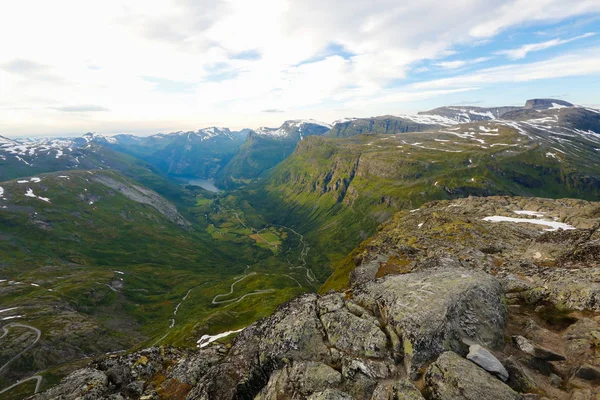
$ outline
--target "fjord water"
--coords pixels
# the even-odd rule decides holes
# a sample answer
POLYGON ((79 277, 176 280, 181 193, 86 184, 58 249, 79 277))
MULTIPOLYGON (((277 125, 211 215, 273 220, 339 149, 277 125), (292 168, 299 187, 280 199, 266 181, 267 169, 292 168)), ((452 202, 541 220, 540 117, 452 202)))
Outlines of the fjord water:
POLYGON ((213 179, 189 179, 188 181, 187 179, 187 184, 200 187, 211 192, 215 193, 219 191, 219 188, 216 187, 213 179))

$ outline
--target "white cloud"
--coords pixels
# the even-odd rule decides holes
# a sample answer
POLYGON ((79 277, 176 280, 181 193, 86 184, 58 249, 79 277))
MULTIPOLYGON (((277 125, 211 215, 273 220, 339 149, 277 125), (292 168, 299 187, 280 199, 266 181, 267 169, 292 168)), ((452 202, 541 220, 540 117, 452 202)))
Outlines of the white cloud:
POLYGON ((484 38, 491 37, 510 27, 520 25, 531 24, 542 21, 560 21, 574 16, 583 15, 590 15, 594 13, 600 12, 600 3, 596 0, 573 0, 569 1, 559 0, 508 0, 500 3, 487 14, 482 16, 482 21, 473 26, 469 31, 470 35, 474 37, 484 38))
POLYGON ((542 50, 557 46, 575 41, 581 39, 593 36, 597 33, 590 32, 568 39, 562 39, 558 38, 543 42, 523 45, 521 47, 514 49, 498 51, 496 54, 501 55, 505 55, 509 58, 514 60, 521 59, 526 57, 528 53, 542 50))
POLYGON ((479 57, 479 58, 468 60, 459 60, 439 62, 434 64, 435 65, 447 69, 456 69, 461 68, 468 65, 473 65, 488 61, 492 58, 490 57, 479 57))
POLYGON ((414 89, 445 89, 477 85, 482 86, 487 86, 498 83, 517 82, 522 82, 571 76, 594 75, 600 74, 600 59, 597 55, 600 51, 599 47, 569 54, 538 62, 526 64, 512 64, 499 67, 489 68, 472 73, 449 78, 421 82, 410 85, 414 89))
MULTIPOLYGON (((553 21, 600 10, 598 1, 578 0, 569 2, 550 0, 507 1, 503 0, 461 0, 448 4, 435 0, 423 0, 411 3, 394 0, 346 0, 343 4, 334 0, 171 0, 159 2, 141 0, 89 2, 74 0, 19 0, 0 12, 0 37, 4 38, 0 55, 0 129, 4 135, 88 131, 145 131, 192 129, 215 124, 238 128, 259 125, 277 125, 282 118, 295 117, 311 110, 317 112, 312 117, 325 119, 341 108, 355 114, 352 104, 383 104, 381 99, 418 98, 408 89, 399 94, 388 88, 397 85, 425 60, 440 60, 455 53, 453 46, 479 42, 504 29, 530 21, 553 21), (287 110, 283 113, 264 113, 263 110, 287 110)), ((436 61, 448 71, 486 60, 481 58, 454 62, 436 61)), ((426 98, 478 86, 474 84, 426 91, 426 98)))

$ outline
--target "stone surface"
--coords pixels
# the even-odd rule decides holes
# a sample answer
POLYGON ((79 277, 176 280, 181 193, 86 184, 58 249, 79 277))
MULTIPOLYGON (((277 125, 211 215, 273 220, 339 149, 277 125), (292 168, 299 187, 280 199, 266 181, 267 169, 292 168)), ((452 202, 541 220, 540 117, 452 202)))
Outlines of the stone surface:
POLYGON ((312 393, 324 390, 340 383, 342 379, 341 374, 326 364, 313 362, 300 362, 287 365, 283 368, 272 373, 268 385, 254 398, 257 400, 276 400, 282 398, 304 398, 312 393))
POLYGON ((469 347, 469 352, 466 357, 468 359, 481 367, 487 371, 495 375, 505 382, 508 380, 509 376, 508 372, 499 360, 492 354, 487 350, 481 347, 480 345, 474 344, 469 347))
POLYGON ((502 301, 502 290, 500 284, 491 276, 483 273, 458 269, 452 269, 402 275, 392 275, 362 285, 354 289, 354 300, 378 316, 393 328, 402 342, 405 368, 410 373, 414 375, 422 366, 446 350, 461 351, 467 348, 461 341, 465 338, 493 347, 501 345, 503 340, 502 332, 506 323, 506 311, 502 301))
POLYGON ((578 369, 576 373, 576 377, 586 380, 600 383, 600 368, 589 364, 584 364, 578 369))
POLYGON ((521 400, 523 397, 508 386, 473 363, 452 352, 445 352, 432 364, 429 366, 425 375, 425 389, 428 394, 428 398, 434 400, 452 400, 456 399, 475 400, 485 399, 494 400, 521 400))

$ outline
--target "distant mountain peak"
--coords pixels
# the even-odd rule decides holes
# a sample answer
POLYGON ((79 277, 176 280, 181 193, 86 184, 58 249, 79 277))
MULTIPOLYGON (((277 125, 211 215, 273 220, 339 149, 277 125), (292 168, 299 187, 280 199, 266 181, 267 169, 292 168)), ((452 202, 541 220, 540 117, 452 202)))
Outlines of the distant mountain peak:
POLYGON ((287 120, 278 128, 260 127, 254 131, 257 135, 283 138, 288 137, 294 134, 300 134, 301 137, 304 133, 304 132, 316 129, 322 131, 332 129, 332 125, 327 123, 311 119, 298 119, 294 120, 287 120))
POLYGON ((551 109, 556 109, 570 107, 575 107, 572 103, 567 102, 563 100, 555 99, 531 99, 526 102, 524 109, 542 110, 551 109))

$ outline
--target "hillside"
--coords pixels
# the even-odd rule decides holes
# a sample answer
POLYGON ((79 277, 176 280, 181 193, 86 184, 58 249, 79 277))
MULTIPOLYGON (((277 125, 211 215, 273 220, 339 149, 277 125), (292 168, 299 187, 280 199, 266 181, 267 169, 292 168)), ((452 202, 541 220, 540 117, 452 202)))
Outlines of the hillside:
POLYGON ((600 114, 595 110, 573 107, 533 111, 535 119, 522 117, 528 110, 507 112, 505 118, 458 124, 427 131, 380 135, 360 135, 342 139, 311 137, 299 143, 295 152, 275 169, 264 183, 238 195, 262 210, 273 219, 286 221, 305 234, 327 257, 313 262, 324 264, 337 259, 375 231, 378 224, 386 220, 397 210, 417 208, 426 201, 457 198, 472 195, 489 195, 502 194, 551 197, 574 197, 593 200, 600 196, 600 173, 597 155, 600 147, 600 114))
POLYGON ((311 120, 292 120, 284 122, 279 128, 269 128, 263 127, 249 132, 245 142, 236 154, 219 175, 219 183, 227 188, 235 187, 246 184, 259 177, 265 172, 287 158, 294 150, 297 144, 305 138, 311 136, 319 136, 329 131, 331 125, 311 120))
POLYGON ((194 351, 154 347, 124 355, 100 358, 64 379, 58 386, 33 398, 39 400, 58 398, 109 398, 120 395, 132 398, 181 399, 268 399, 291 398, 350 400, 355 399, 519 399, 543 397, 563 400, 597 397, 600 365, 595 354, 600 327, 597 276, 599 272, 598 233, 600 204, 570 199, 558 200, 510 197, 490 197, 428 203, 416 211, 399 213, 355 252, 352 287, 341 292, 331 291, 324 295, 304 294, 282 305, 270 316, 247 327, 231 341, 226 331, 217 342, 194 351))
POLYGON ((172 176, 189 177, 212 178, 227 164, 236 153, 246 138, 247 131, 233 132, 226 128, 211 127, 195 131, 153 135, 146 137, 140 137, 132 135, 118 135, 108 138, 96 136, 91 139, 114 149, 134 156, 147 162, 163 174, 172 176))
POLYGON ((192 346, 205 334, 228 328, 241 328, 272 312, 276 306, 302 292, 317 289, 300 258, 306 250, 301 241, 284 227, 256 230, 245 225, 243 214, 225 209, 225 203, 216 210, 205 210, 201 202, 184 210, 185 216, 166 198, 115 171, 95 170, 91 171, 65 171, 0 182, 0 319, 4 329, 3 344, 0 356, 0 387, 34 373, 42 377, 43 387, 50 385, 90 356, 125 350, 142 344, 169 343, 192 346), (39 330, 40 337, 31 351, 26 351, 34 333, 30 327, 39 330))

